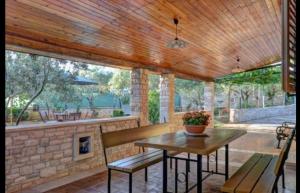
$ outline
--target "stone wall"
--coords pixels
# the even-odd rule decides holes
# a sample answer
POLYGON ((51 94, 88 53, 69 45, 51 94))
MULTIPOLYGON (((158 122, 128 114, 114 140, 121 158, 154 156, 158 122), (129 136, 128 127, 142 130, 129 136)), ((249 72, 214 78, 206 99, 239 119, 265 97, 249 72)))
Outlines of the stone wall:
POLYGON ((132 115, 141 117, 140 118, 141 124, 142 126, 147 125, 149 125, 148 114, 148 72, 146 69, 136 68, 132 70, 131 77, 131 98, 130 102, 131 110, 132 115))
MULTIPOLYGON (((5 172, 6 178, 5 185, 7 193, 18 192, 22 190, 36 186, 62 177, 69 176, 91 169, 101 170, 105 169, 105 162, 101 142, 99 126, 102 124, 103 132, 119 130, 137 127, 137 117, 123 117, 116 118, 85 120, 30 125, 7 127, 5 135, 5 172), (93 157, 78 161, 73 161, 73 137, 75 133, 93 132, 94 136, 94 155, 93 157)), ((138 148, 131 144, 126 144, 108 149, 107 154, 108 162, 123 158, 138 152, 138 148)))
POLYGON ((258 119, 276 116, 285 115, 295 115, 296 113, 296 105, 288 105, 286 106, 279 106, 260 108, 238 109, 230 109, 230 122, 234 123, 235 122, 240 122, 258 119))
POLYGON ((162 74, 160 78, 160 121, 161 123, 168 122, 172 122, 173 117, 172 116, 172 115, 174 111, 174 97, 175 89, 174 80, 175 82, 174 74, 162 74))

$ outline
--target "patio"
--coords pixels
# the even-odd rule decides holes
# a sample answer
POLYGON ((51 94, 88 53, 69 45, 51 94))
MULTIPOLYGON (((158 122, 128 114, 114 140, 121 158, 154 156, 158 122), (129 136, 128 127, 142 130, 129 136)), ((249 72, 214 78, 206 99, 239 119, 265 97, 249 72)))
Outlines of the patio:
MULTIPOLYGON (((264 171, 273 177, 266 183, 269 191, 275 191, 277 182, 279 192, 291 193, 296 191, 295 171, 296 161, 296 148, 295 140, 286 139, 288 145, 276 150, 277 139, 273 128, 262 126, 259 120, 253 128, 251 123, 247 122, 233 126, 228 125, 221 128, 215 128, 214 117, 216 79, 235 73, 269 67, 278 62, 282 62, 282 89, 289 94, 295 94, 295 43, 296 31, 294 17, 285 17, 289 13, 295 15, 295 1, 290 0, 276 1, 267 0, 241 1, 175 1, 171 0, 107 1, 86 1, 6 0, 5 45, 8 50, 98 65, 125 69, 131 71, 130 104, 130 116, 76 120, 75 116, 71 121, 50 121, 43 123, 5 126, 5 193, 84 193, 109 192, 107 186, 107 170, 111 170, 109 163, 138 154, 146 155, 127 161, 136 167, 129 172, 133 177, 132 192, 170 192, 178 182, 178 192, 184 192, 184 184, 181 178, 175 182, 174 169, 166 171, 168 160, 173 152, 181 152, 176 157, 188 159, 186 152, 191 153, 195 163, 191 163, 190 184, 199 184, 190 192, 220 192, 224 183, 256 153, 261 153, 260 161, 266 153, 270 158, 251 181, 255 183, 249 193, 261 178, 264 171), (175 112, 175 78, 204 81, 203 104, 199 110, 212 119, 207 126, 208 121, 202 121, 207 127, 205 134, 200 137, 185 133, 183 119, 186 112, 175 112), (151 73, 159 74, 159 124, 150 125, 148 108, 149 78, 151 73), (206 155, 214 154, 218 150, 219 171, 224 171, 223 176, 213 175, 201 182, 207 162, 206 155), (148 155, 147 147, 160 149, 162 153, 152 157, 148 155), (286 188, 282 189, 280 175, 285 167, 286 188), (148 167, 147 159, 149 158, 148 181, 144 181, 144 167, 148 167), (272 167, 277 159, 280 174, 272 167), (112 133, 111 141, 104 138, 112 133)), ((128 192, 128 174, 112 171, 111 192, 117 193, 128 192)), ((287 116, 276 119, 276 124, 283 121, 295 120, 287 116)), ((179 173, 185 168, 185 162, 178 160, 179 173)), ((210 166, 214 170, 215 161, 211 155, 210 166)), ((267 119, 262 123, 267 123, 271 120, 267 119)), ((116 167, 125 163, 121 162, 116 167)))
MULTIPOLYGON (((106 180, 107 182, 107 175, 104 171, 103 173, 79 180, 70 184, 45 192, 48 193, 70 193, 68 192, 77 193, 106 193, 107 191, 106 180)), ((161 164, 157 164, 149 168, 149 179, 146 184, 144 181, 143 171, 137 172, 134 176, 133 185, 134 183, 133 192, 138 192, 157 193, 161 192, 162 187, 161 180, 161 164)), ((224 184, 224 178, 221 176, 212 176, 205 181, 203 187, 203 193, 219 193, 221 192, 219 188, 224 184)), ((112 182, 114 185, 111 192, 115 193, 127 193, 128 180, 126 175, 117 172, 113 174, 113 180, 112 182)), ((296 182, 295 178, 296 174, 295 169, 287 167, 286 170, 286 188, 281 190, 281 180, 279 186, 279 193, 292 193, 296 192, 296 182)), ((169 175, 173 177, 169 179, 169 191, 174 190, 174 169, 169 172, 169 175)), ((240 165, 236 166, 230 166, 230 174, 232 174, 237 170, 240 165)), ((190 183, 190 185, 194 184, 196 181, 194 172, 192 172, 190 183)), ((179 183, 179 192, 184 192, 184 183, 182 184, 179 183)), ((180 161, 179 166, 180 168, 184 168, 185 164, 180 161)), ((195 171, 195 165, 191 165, 192 171, 195 171)), ((202 161, 206 166, 206 158, 202 161)), ((220 170, 224 170, 224 166, 221 165, 220 170)), ((212 168, 214 169, 214 164, 212 164, 212 168)), ((194 190, 190 192, 196 192, 195 188, 194 190)))

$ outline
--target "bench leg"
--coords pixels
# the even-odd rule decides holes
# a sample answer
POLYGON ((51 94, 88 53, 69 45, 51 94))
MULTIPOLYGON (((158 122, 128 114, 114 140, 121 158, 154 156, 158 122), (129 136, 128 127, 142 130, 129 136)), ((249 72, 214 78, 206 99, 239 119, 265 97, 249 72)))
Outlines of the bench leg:
POLYGON ((145 181, 147 182, 148 175, 147 168, 146 166, 145 171, 145 181))
POLYGON ((282 188, 285 189, 285 176, 284 171, 284 167, 283 165, 282 172, 282 188))
POLYGON ((132 173, 129 173, 129 193, 132 193, 132 173))
POLYGON ((108 184, 107 190, 108 188, 108 193, 112 192, 111 191, 111 169, 108 169, 108 183, 107 186, 108 184))

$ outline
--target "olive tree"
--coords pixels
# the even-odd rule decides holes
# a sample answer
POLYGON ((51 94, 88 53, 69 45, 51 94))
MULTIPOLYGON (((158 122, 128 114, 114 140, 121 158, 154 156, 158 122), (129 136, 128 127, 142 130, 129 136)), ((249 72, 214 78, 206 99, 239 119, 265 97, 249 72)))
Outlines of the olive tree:
POLYGON ((26 102, 22 107, 22 109, 17 118, 16 125, 18 125, 20 121, 23 114, 37 97, 45 90, 46 86, 50 84, 54 85, 54 89, 58 91, 66 91, 67 85, 71 83, 78 74, 79 69, 86 68, 86 65, 84 64, 51 58, 37 55, 20 53, 21 52, 6 51, 6 62, 5 66, 6 70, 5 85, 5 96, 7 104, 11 99, 20 95, 26 96, 27 100, 26 102))

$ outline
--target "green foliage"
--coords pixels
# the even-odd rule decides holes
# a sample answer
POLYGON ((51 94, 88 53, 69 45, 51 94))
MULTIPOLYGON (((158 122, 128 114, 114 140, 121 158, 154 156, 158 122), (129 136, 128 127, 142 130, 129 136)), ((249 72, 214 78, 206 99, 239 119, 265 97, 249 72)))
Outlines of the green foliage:
POLYGON ((191 112, 185 113, 182 119, 183 119, 184 126, 185 125, 208 125, 209 123, 210 115, 205 113, 204 111, 199 111, 201 112, 191 112))
MULTIPOLYGON (((229 75, 216 79, 216 95, 223 95, 224 92, 231 96, 232 93, 237 96, 241 99, 240 104, 240 108, 251 108, 256 105, 249 104, 249 97, 257 92, 257 90, 262 90, 262 91, 266 97, 267 94, 269 102, 270 100, 273 106, 274 97, 280 92, 281 82, 281 65, 272 67, 261 69, 245 72, 238 73, 229 75), (254 86, 254 91, 250 88, 254 86), (275 85, 276 89, 273 88, 275 85)), ((230 108, 230 103, 228 103, 228 108, 230 108)), ((229 97, 228 100, 229 102, 229 97)))
POLYGON ((148 79, 149 86, 149 90, 159 90, 160 78, 160 76, 155 74, 149 74, 148 79))
POLYGON ((229 75, 223 77, 216 80, 217 83, 232 84, 236 85, 247 84, 258 84, 262 85, 278 83, 281 81, 281 67, 279 66, 274 66, 276 67, 271 67, 247 72, 243 72, 229 75))
MULTIPOLYGON (((9 102, 15 98, 19 98, 22 97, 26 98, 25 103, 21 105, 22 110, 19 115, 16 124, 18 124, 21 119, 22 115, 27 109, 32 102, 38 97, 39 97, 46 87, 47 85, 52 84, 54 85, 54 90, 63 93, 67 90, 69 85, 73 82, 74 79, 78 74, 79 69, 85 69, 87 65, 79 63, 63 60, 56 59, 47 57, 21 53, 18 52, 6 51, 6 62, 5 66, 6 70, 5 85, 6 113, 9 102), (73 69, 67 69, 71 65, 73 69)), ((47 95, 44 96, 48 97, 47 95)))
POLYGON ((186 110, 189 110, 196 107, 197 108, 202 107, 204 103, 204 97, 203 99, 204 91, 204 83, 199 81, 189 80, 180 79, 176 78, 175 81, 175 92, 179 94, 180 95, 182 99, 186 100, 187 102, 186 110))
POLYGON ((124 112, 120 109, 114 109, 113 112, 113 117, 115 117, 124 116, 124 112))
MULTIPOLYGON (((22 110, 22 108, 14 107, 12 109, 8 111, 8 116, 11 116, 11 111, 12 113, 13 119, 16 119, 18 117, 22 110)), ((21 118, 21 120, 26 121, 24 120, 28 120, 29 116, 29 113, 28 112, 24 112, 21 118)))
POLYGON ((118 96, 123 104, 129 104, 130 98, 130 91, 131 79, 131 75, 130 71, 122 71, 124 70, 114 73, 112 77, 108 83, 110 92, 118 96))
POLYGON ((152 124, 158 123, 159 121, 159 115, 160 117, 159 110, 160 112, 159 98, 160 96, 159 91, 155 90, 150 90, 148 94, 148 107, 149 115, 149 119, 152 124))

